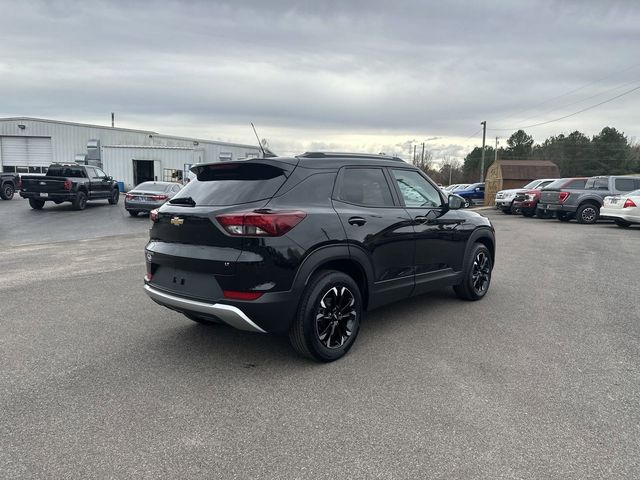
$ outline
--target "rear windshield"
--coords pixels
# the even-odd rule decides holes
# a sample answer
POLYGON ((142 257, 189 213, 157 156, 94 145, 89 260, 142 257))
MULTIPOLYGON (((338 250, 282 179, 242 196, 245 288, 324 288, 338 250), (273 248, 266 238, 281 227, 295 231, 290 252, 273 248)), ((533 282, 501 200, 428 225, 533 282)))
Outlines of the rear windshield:
POLYGON ((147 191, 156 192, 162 192, 166 191, 168 186, 163 184, 159 184, 152 182, 145 182, 135 187, 135 190, 147 191))
POLYGON ((197 178, 190 182, 173 200, 184 197, 191 197, 197 205, 223 206, 241 204, 271 198, 286 180, 285 172, 281 169, 271 165, 254 163, 226 164, 204 166, 198 169, 197 178))
POLYGON ((80 167, 64 166, 51 165, 46 173, 46 177, 47 176, 69 177, 74 178, 85 178, 84 170, 80 167))
POLYGON ((547 189, 552 189, 561 188, 564 184, 566 181, 566 179, 559 179, 550 183, 544 187, 542 188, 547 189))
POLYGON ((593 177, 588 179, 585 185, 585 189, 593 189, 608 190, 609 184, 608 177, 601 178, 593 177))

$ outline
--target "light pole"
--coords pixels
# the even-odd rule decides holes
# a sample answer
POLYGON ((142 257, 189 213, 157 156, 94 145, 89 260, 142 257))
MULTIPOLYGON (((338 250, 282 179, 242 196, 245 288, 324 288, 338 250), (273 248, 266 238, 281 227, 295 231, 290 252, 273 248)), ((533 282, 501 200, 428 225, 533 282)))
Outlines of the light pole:
POLYGON ((482 144, 481 161, 480 178, 480 182, 484 182, 484 174, 485 156, 485 152, 486 130, 486 121, 484 121, 480 123, 483 127, 483 137, 482 144))

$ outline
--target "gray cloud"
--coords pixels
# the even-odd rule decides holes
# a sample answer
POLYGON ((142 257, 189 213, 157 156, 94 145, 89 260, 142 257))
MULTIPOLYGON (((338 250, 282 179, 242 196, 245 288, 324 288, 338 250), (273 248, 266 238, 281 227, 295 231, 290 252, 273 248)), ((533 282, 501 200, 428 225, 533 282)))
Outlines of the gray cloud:
MULTIPOLYGON (((129 126, 250 142, 249 121, 257 122, 275 145, 288 152, 315 145, 374 151, 383 148, 408 155, 407 141, 426 142, 437 155, 463 156, 472 140, 465 141, 486 118, 490 128, 512 128, 560 116, 616 94, 622 84, 640 84, 640 65, 634 66, 633 46, 640 44, 640 9, 635 2, 528 2, 524 4, 496 0, 487 2, 359 1, 114 2, 71 1, 43 2, 0 1, 0 66, 1 116, 28 115, 83 121, 105 118, 112 109, 129 126), (594 84, 539 107, 540 102, 589 83, 594 84)), ((640 93, 567 120, 529 131, 540 141, 550 134, 579 129, 591 135, 606 125, 613 125, 636 137, 640 131, 636 112, 640 93)), ((504 137, 509 132, 490 132, 504 137)))

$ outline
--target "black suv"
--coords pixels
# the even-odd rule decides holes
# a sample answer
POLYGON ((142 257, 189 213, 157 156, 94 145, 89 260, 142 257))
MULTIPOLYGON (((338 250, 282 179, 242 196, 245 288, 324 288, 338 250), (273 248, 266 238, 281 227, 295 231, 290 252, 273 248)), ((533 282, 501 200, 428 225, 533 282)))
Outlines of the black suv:
POLYGON ((156 302, 201 323, 219 322, 254 332, 287 332, 296 351, 319 361, 332 361, 344 355, 355 342, 365 311, 435 289, 452 286, 460 297, 470 300, 480 300, 488 290, 495 257, 495 235, 490 221, 476 213, 460 209, 465 201, 454 194, 446 198, 437 185, 416 168, 395 157, 348 154, 308 153, 292 158, 281 157, 196 165, 191 170, 198 176, 177 195, 150 216, 153 222, 146 250, 145 292, 156 302))

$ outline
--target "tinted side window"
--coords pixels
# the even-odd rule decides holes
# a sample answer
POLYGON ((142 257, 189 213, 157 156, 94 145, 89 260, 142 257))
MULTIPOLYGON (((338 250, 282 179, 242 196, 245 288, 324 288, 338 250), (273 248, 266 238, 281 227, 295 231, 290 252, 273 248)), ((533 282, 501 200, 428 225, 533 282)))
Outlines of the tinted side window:
POLYGON ((574 180, 569 183, 565 188, 572 189, 583 189, 585 185, 586 181, 586 179, 581 179, 579 180, 574 180))
POLYGON ((442 205, 442 200, 438 190, 416 171, 406 170, 396 170, 392 170, 402 196, 407 207, 438 207, 442 205))
POLYGON ((619 191, 625 192, 634 190, 635 188, 635 182, 633 178, 616 178, 615 181, 615 189, 619 191))
POLYGON ((591 178, 587 180, 585 188, 588 189, 596 189, 607 190, 609 187, 608 182, 608 178, 591 178))
POLYGON ((343 201, 355 204, 369 206, 393 206, 393 201, 390 189, 385 177, 382 169, 376 168, 346 168, 343 173, 338 194, 338 198, 343 201))
POLYGON ((96 177, 106 177, 106 174, 100 169, 96 167, 95 169, 96 175, 96 177))

